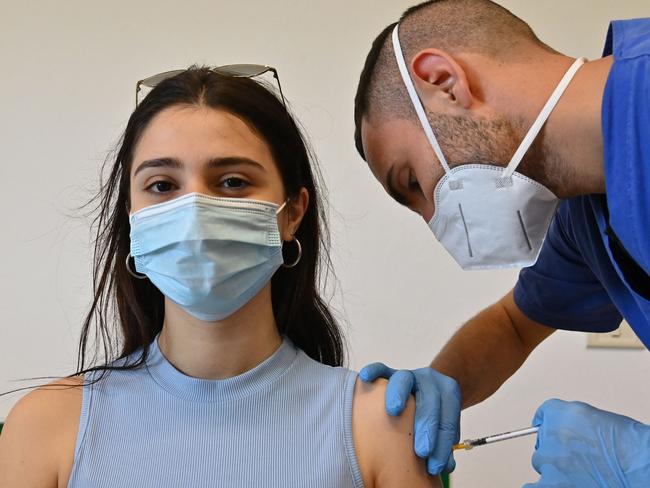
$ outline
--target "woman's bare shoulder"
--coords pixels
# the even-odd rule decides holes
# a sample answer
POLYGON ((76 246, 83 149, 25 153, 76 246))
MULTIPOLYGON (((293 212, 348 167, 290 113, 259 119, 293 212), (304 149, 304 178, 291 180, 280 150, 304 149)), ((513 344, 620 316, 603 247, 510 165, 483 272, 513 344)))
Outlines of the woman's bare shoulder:
POLYGON ((410 398, 402 414, 396 417, 388 416, 385 405, 386 380, 380 379, 372 383, 365 383, 357 379, 353 403, 353 436, 356 451, 365 486, 369 488, 379 488, 395 486, 407 486, 415 488, 437 488, 442 486, 439 477, 428 476, 425 461, 417 457, 414 451, 413 425, 414 421, 415 403, 414 398, 410 398))
POLYGON ((84 379, 83 374, 52 381, 35 389, 21 398, 10 411, 0 436, 0 486, 10 486, 14 487, 31 486, 57 487, 62 464, 69 460, 71 445, 73 452, 79 421, 83 391, 82 387, 84 379))
POLYGON ((55 430, 65 418, 80 414, 84 378, 83 374, 64 378, 60 378, 40 386, 23 396, 14 406, 8 415, 5 428, 10 429, 18 424, 27 423, 44 428, 48 432, 55 430))
MULTIPOLYGON (((35 389, 20 399, 13 409, 24 410, 24 414, 29 415, 33 421, 41 421, 48 422, 57 419, 59 426, 64 419, 71 417, 78 417, 80 413, 83 391, 84 375, 77 375, 69 377, 60 378, 45 384, 35 389)), ((56 428, 56 424, 52 427, 56 428)))

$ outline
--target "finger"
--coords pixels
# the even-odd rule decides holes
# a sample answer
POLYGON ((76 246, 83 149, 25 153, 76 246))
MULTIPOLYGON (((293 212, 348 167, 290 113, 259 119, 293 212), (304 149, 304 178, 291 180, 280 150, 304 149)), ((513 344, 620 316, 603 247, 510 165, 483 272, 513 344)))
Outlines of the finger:
POLYGON ((455 470, 456 466, 456 462, 453 453, 453 451, 449 459, 446 467, 444 471, 447 473, 451 473, 455 470))
POLYGON ((391 377, 397 370, 390 368, 384 364, 377 362, 378 363, 373 363, 366 366, 359 372, 359 376, 362 381, 367 382, 372 382, 378 378, 382 377, 387 379, 391 377))
POLYGON ((535 447, 535 451, 539 450, 544 435, 546 430, 545 427, 545 422, 549 422, 549 417, 554 411, 563 407, 564 402, 556 399, 551 399, 544 402, 537 410, 532 421, 532 425, 539 428, 536 439, 535 447))
POLYGON ((544 407, 542 404, 542 406, 538 408, 534 415, 532 422, 532 426, 538 427, 542 425, 544 417, 544 407))
POLYGON ((537 473, 541 475, 541 467, 539 451, 537 449, 533 454, 531 461, 531 464, 533 468, 537 473))
POLYGON ((450 473, 455 467, 455 462, 453 459, 453 445, 458 443, 460 434, 459 430, 461 405, 459 396, 449 393, 441 395, 440 402, 440 414, 437 433, 435 432, 434 446, 429 465, 435 470, 448 470, 450 473))
POLYGON ((404 409, 413 388, 415 380, 413 373, 408 370, 399 370, 390 377, 386 390, 386 394, 385 398, 386 404, 386 409, 390 416, 395 416, 401 414, 404 409))
POLYGON ((566 402, 556 399, 551 399, 544 402, 537 410, 534 416, 532 423, 533 426, 540 426, 543 424, 544 418, 548 414, 561 409, 566 405, 566 402))
MULTIPOLYGON (((425 458, 430 457, 435 446, 439 424, 441 409, 441 397, 439 389, 435 381, 426 381, 431 378, 427 375, 423 380, 417 379, 415 387, 415 396, 416 406, 414 424, 414 445, 416 454, 420 457, 425 458)), ((434 461, 436 472, 435 474, 439 474, 446 465, 447 459, 446 457, 443 463, 439 458, 434 461)))

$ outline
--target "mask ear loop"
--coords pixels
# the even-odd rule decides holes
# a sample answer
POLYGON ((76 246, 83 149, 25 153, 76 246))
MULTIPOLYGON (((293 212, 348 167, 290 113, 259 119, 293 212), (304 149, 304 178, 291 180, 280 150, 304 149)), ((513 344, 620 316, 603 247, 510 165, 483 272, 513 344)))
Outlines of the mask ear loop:
POLYGON ((286 206, 290 199, 288 197, 284 202, 276 211, 276 216, 279 215, 286 206))
POLYGON ((506 168, 501 175, 502 179, 511 177, 521 162, 525 154, 530 147, 562 96, 580 67, 588 60, 582 57, 575 60, 551 95, 540 113, 528 132, 506 168))
MULTIPOLYGON (((554 91, 509 163, 502 173, 502 178, 509 178, 513 174, 536 137, 580 67, 588 60, 583 57, 576 60, 566 73, 554 91)), ((395 55, 401 76, 426 136, 438 159, 447 174, 451 171, 440 146, 434 134, 427 117, 422 103, 416 90, 405 62, 399 39, 399 24, 396 24, 392 34, 392 41, 395 55)))
POLYGON ((438 159, 446 174, 450 174, 451 170, 448 164, 440 146, 434 134, 425 112, 423 105, 415 88, 405 61, 404 56, 399 39, 399 24, 397 24, 392 33, 392 40, 395 56, 403 82, 407 90, 413 105, 426 136, 438 159))
MULTIPOLYGON (((297 258, 290 264, 283 263, 282 266, 285 268, 292 268, 296 266, 300 262, 302 255, 302 247, 300 241, 292 234, 292 241, 286 241, 289 242, 295 242, 297 246, 298 252, 297 258)), ((289 201, 289 197, 284 203, 280 206, 276 212, 276 217, 284 209, 289 201)))

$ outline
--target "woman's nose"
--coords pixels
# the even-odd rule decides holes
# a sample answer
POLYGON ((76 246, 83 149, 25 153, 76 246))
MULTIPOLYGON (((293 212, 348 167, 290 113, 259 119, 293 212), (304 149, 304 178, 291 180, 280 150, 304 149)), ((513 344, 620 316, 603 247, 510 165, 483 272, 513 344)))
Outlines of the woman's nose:
POLYGON ((193 178, 188 180, 185 187, 186 193, 199 193, 208 195, 212 195, 214 192, 214 190, 208 182, 200 178, 193 178))

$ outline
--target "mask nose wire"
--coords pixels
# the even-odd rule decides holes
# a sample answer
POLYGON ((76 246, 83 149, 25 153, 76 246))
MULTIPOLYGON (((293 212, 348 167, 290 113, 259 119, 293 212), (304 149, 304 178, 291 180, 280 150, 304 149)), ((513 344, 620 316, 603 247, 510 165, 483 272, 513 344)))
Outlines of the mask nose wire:
POLYGON ((404 56, 399 39, 399 24, 397 24, 392 33, 392 40, 395 56, 403 82, 407 90, 413 105, 427 138, 435 153, 441 165, 444 169, 446 174, 450 174, 451 170, 430 125, 422 103, 416 90, 405 62, 404 56))
POLYGON ((549 98, 542 110, 533 124, 502 174, 502 178, 506 178, 511 177, 521 162, 525 154, 530 147, 562 96, 580 67, 588 60, 583 57, 577 59, 568 70, 549 98))

